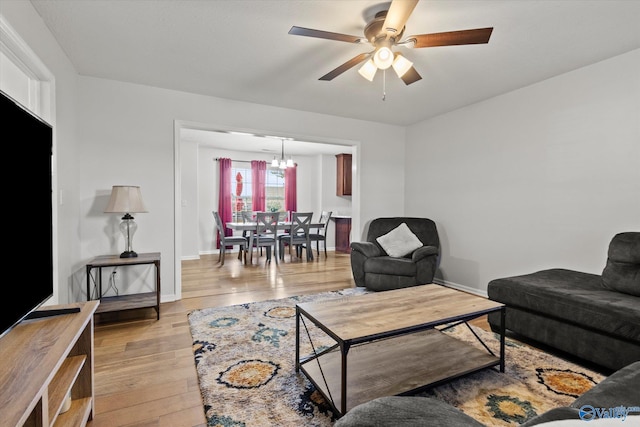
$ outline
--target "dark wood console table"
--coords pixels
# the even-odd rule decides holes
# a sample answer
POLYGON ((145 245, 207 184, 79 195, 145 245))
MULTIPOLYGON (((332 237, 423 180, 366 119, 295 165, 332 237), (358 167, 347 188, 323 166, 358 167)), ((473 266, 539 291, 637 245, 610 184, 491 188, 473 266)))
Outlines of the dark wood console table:
POLYGON ((159 252, 152 253, 139 253, 137 257, 129 258, 120 258, 119 255, 106 255, 96 257, 86 264, 87 288, 87 300, 91 300, 91 270, 98 267, 98 277, 97 281, 98 291, 98 298, 101 302, 95 313, 101 313, 151 307, 155 308, 158 321, 160 318, 160 297, 161 293, 160 276, 161 278, 160 269, 161 256, 159 252), (155 292, 151 292, 103 297, 102 296, 102 268, 107 267, 113 267, 139 265, 145 264, 151 264, 155 265, 156 273, 156 287, 155 292))

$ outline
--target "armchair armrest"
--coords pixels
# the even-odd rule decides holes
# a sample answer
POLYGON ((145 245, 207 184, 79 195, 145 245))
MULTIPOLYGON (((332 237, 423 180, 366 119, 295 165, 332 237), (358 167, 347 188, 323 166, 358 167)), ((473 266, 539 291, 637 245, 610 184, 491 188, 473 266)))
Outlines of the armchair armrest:
POLYGON ((371 242, 352 242, 350 246, 352 251, 358 252, 362 254, 366 258, 381 256, 387 255, 381 251, 378 246, 371 242))
POLYGON ((424 246, 420 248, 419 248, 412 253, 412 260, 413 262, 417 262, 429 256, 438 254, 438 248, 437 248, 433 246, 424 246))

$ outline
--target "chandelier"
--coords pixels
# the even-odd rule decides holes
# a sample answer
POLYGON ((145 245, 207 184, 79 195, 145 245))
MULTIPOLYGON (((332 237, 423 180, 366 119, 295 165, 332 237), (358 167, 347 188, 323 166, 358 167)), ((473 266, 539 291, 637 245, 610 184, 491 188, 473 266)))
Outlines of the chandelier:
POLYGON ((285 169, 289 167, 293 167, 294 163, 290 155, 288 159, 289 160, 285 160, 284 147, 284 138, 281 138, 281 157, 279 161, 275 155, 274 157, 271 164, 272 167, 277 167, 280 169, 285 169))

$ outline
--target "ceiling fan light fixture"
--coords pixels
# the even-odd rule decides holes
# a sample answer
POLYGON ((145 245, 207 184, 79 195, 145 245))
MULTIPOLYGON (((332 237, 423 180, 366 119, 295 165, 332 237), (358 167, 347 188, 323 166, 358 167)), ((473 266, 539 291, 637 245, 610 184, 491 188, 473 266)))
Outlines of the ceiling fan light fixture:
POLYGON ((370 81, 372 81, 376 73, 377 69, 377 68, 375 64, 372 59, 367 60, 364 64, 358 71, 364 78, 370 81))
POLYGON ((373 61, 378 68, 384 70, 390 67, 394 60, 394 55, 390 48, 384 46, 377 49, 374 55, 373 61))
POLYGON ((400 54, 396 54, 395 60, 392 62, 392 67, 400 79, 404 74, 410 70, 413 65, 413 63, 400 54))

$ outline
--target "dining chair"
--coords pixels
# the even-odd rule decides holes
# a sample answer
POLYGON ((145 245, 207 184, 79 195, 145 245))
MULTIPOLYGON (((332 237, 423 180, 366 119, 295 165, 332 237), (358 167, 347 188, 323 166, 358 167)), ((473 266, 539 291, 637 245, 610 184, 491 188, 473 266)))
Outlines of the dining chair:
POLYGON ((227 246, 239 246, 239 250, 238 259, 242 260, 243 254, 244 251, 244 260, 246 264, 246 253, 248 246, 248 238, 241 236, 225 236, 225 228, 218 212, 216 211, 212 211, 216 225, 218 234, 219 235, 220 245, 218 261, 222 267, 224 263, 227 246))
POLYGON ((311 242, 316 242, 316 249, 319 258, 320 254, 319 243, 323 242, 324 253, 325 255, 325 260, 327 257, 326 244, 326 240, 327 232, 332 214, 332 211, 322 211, 320 217, 319 222, 325 225, 321 228, 311 229, 309 236, 311 242))
POLYGON ((267 258, 266 262, 271 262, 272 256, 278 264, 278 254, 277 250, 278 242, 277 238, 278 222, 279 218, 278 213, 268 212, 257 212, 256 219, 257 226, 254 238, 254 246, 261 249, 266 247, 266 254, 267 258))
POLYGON ((303 248, 306 252, 307 261, 313 259, 312 248, 310 253, 309 227, 313 216, 313 212, 293 212, 291 218, 291 225, 289 233, 278 236, 279 243, 280 259, 284 260, 284 246, 288 244, 289 250, 289 254, 291 257, 291 248, 295 246, 296 250, 296 256, 301 257, 303 248))
MULTIPOLYGON (((258 211, 242 211, 241 214, 242 222, 244 223, 251 222, 255 222, 256 220, 258 211)), ((243 236, 248 239, 250 238, 250 233, 255 233, 255 231, 244 230, 243 232, 243 236)), ((260 248, 260 255, 262 255, 262 248, 260 248)), ((255 243, 254 246, 255 248, 255 243)))

